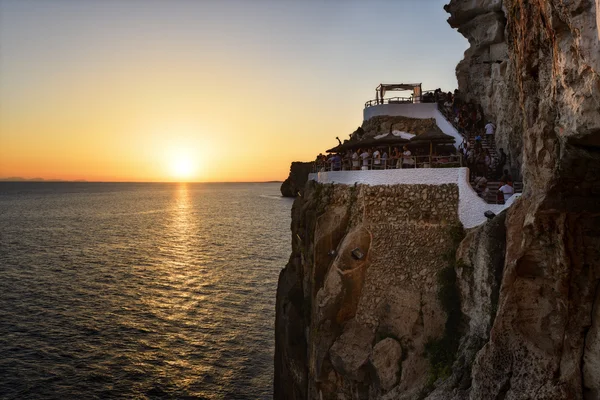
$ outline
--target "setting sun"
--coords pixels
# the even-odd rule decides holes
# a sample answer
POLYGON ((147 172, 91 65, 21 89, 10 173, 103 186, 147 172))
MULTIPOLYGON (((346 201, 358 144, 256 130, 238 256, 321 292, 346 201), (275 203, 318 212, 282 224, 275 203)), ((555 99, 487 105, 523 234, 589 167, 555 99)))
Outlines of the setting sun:
POLYGON ((192 178, 196 170, 196 166, 192 157, 188 154, 179 154, 172 160, 171 165, 171 173, 174 178, 187 180, 192 178))
POLYGON ((190 157, 186 156, 182 156, 182 157, 174 161, 171 169, 174 177, 176 178, 187 179, 191 178, 194 172, 194 165, 190 157))

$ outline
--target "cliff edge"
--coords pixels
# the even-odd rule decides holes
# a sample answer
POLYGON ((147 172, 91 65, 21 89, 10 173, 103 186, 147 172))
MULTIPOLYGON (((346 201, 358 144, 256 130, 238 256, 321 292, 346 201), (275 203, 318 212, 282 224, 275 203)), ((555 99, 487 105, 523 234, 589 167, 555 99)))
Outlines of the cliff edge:
POLYGON ((511 158, 521 164, 525 190, 522 197, 507 214, 506 257, 497 315, 490 333, 490 340, 477 355, 473 368, 471 398, 513 398, 600 399, 600 289, 600 102, 600 36, 598 22, 599 2, 590 0, 533 2, 524 0, 466 1, 450 1, 446 9, 452 14, 448 22, 468 38, 471 46, 457 69, 460 90, 486 107, 485 111, 497 120, 497 142, 511 150, 511 158))
POLYGON ((437 188, 427 185, 365 186, 330 185, 308 182, 304 196, 295 200, 292 212, 292 256, 279 278, 276 318, 275 399, 600 399, 600 161, 600 1, 452 0, 446 7, 450 24, 468 39, 471 46, 456 69, 460 92, 468 99, 481 104, 497 125, 496 141, 508 150, 512 165, 520 168, 524 181, 524 194, 511 208, 480 226, 463 233, 456 215, 456 186, 437 188))
POLYGON ((282 183, 280 190, 283 197, 295 197, 303 192, 306 183, 308 179, 308 175, 313 172, 315 163, 313 162, 292 162, 288 178, 282 183))

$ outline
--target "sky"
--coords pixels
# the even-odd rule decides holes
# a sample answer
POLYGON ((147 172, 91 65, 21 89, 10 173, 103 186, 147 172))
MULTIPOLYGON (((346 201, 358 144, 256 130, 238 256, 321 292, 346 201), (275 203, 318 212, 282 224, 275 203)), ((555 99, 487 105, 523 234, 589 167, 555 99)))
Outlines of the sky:
POLYGON ((456 89, 455 67, 469 43, 446 23, 448 16, 442 7, 448 0, 321 1, 263 0, 179 0, 163 1, 141 0, 0 0, 0 178, 12 177, 101 181, 262 181, 286 179, 291 161, 310 161, 319 153, 337 144, 335 137, 345 138, 361 124, 364 102, 374 98, 377 84, 423 82, 423 91, 440 87, 446 91, 456 89))

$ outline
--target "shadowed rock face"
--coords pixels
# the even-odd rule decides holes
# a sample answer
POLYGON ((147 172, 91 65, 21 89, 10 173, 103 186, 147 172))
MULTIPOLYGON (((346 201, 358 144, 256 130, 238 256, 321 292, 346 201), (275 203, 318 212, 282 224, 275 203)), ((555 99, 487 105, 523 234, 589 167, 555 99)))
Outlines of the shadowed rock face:
POLYGON ((460 340, 451 369, 432 382, 430 361, 424 356, 425 344, 441 337, 448 314, 436 295, 440 285, 434 277, 445 265, 444 256, 451 242, 444 227, 456 223, 455 188, 450 185, 433 194, 425 185, 386 187, 333 187, 308 183, 306 196, 296 200, 293 211, 293 254, 280 276, 277 298, 275 374, 275 399, 538 399, 600 399, 600 37, 597 12, 600 0, 452 0, 448 6, 450 21, 472 44, 457 68, 459 87, 466 97, 480 103, 497 124, 497 141, 510 152, 512 166, 520 168, 525 182, 525 194, 506 212, 468 233, 457 251, 456 285, 460 298, 461 323, 457 323, 460 340), (365 259, 353 260, 347 252, 355 246, 364 248, 365 259))
POLYGON ((512 161, 521 165, 525 188, 524 196, 508 211, 506 257, 498 310, 488 342, 478 354, 472 372, 471 398, 550 398, 554 399, 599 398, 598 301, 600 270, 600 46, 597 21, 598 2, 591 0, 567 1, 549 0, 543 2, 520 0, 488 1, 458 1, 451 1, 447 8, 451 15, 449 23, 469 39, 471 47, 457 68, 460 89, 470 98, 484 105, 484 110, 497 120, 497 141, 510 151, 512 161), (506 56, 495 57, 494 45, 506 47, 506 56), (485 21, 482 27, 474 20, 485 21))
POLYGON ((283 197, 295 197, 302 193, 305 185, 308 179, 308 174, 313 172, 314 166, 314 162, 292 162, 290 169, 290 173, 287 179, 281 184, 280 190, 283 197))
POLYGON ((458 189, 456 185, 429 186, 425 185, 367 186, 321 185, 310 181, 303 197, 296 198, 293 209, 293 252, 287 267, 281 272, 277 299, 275 374, 275 398, 350 399, 377 398, 397 390, 418 394, 428 381, 429 362, 423 357, 425 344, 443 334, 446 315, 437 297, 436 271, 448 266, 444 256, 454 243, 447 233, 449 228, 458 224, 458 189))

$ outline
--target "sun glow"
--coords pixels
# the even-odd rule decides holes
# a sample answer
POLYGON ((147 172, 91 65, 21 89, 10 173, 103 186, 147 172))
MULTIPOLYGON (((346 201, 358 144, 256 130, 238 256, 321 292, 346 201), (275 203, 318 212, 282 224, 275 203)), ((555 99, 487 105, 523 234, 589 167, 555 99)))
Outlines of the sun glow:
POLYGON ((182 180, 190 180, 195 177, 197 170, 197 165, 193 157, 189 154, 182 152, 173 156, 170 162, 170 166, 171 174, 175 179, 182 180))

